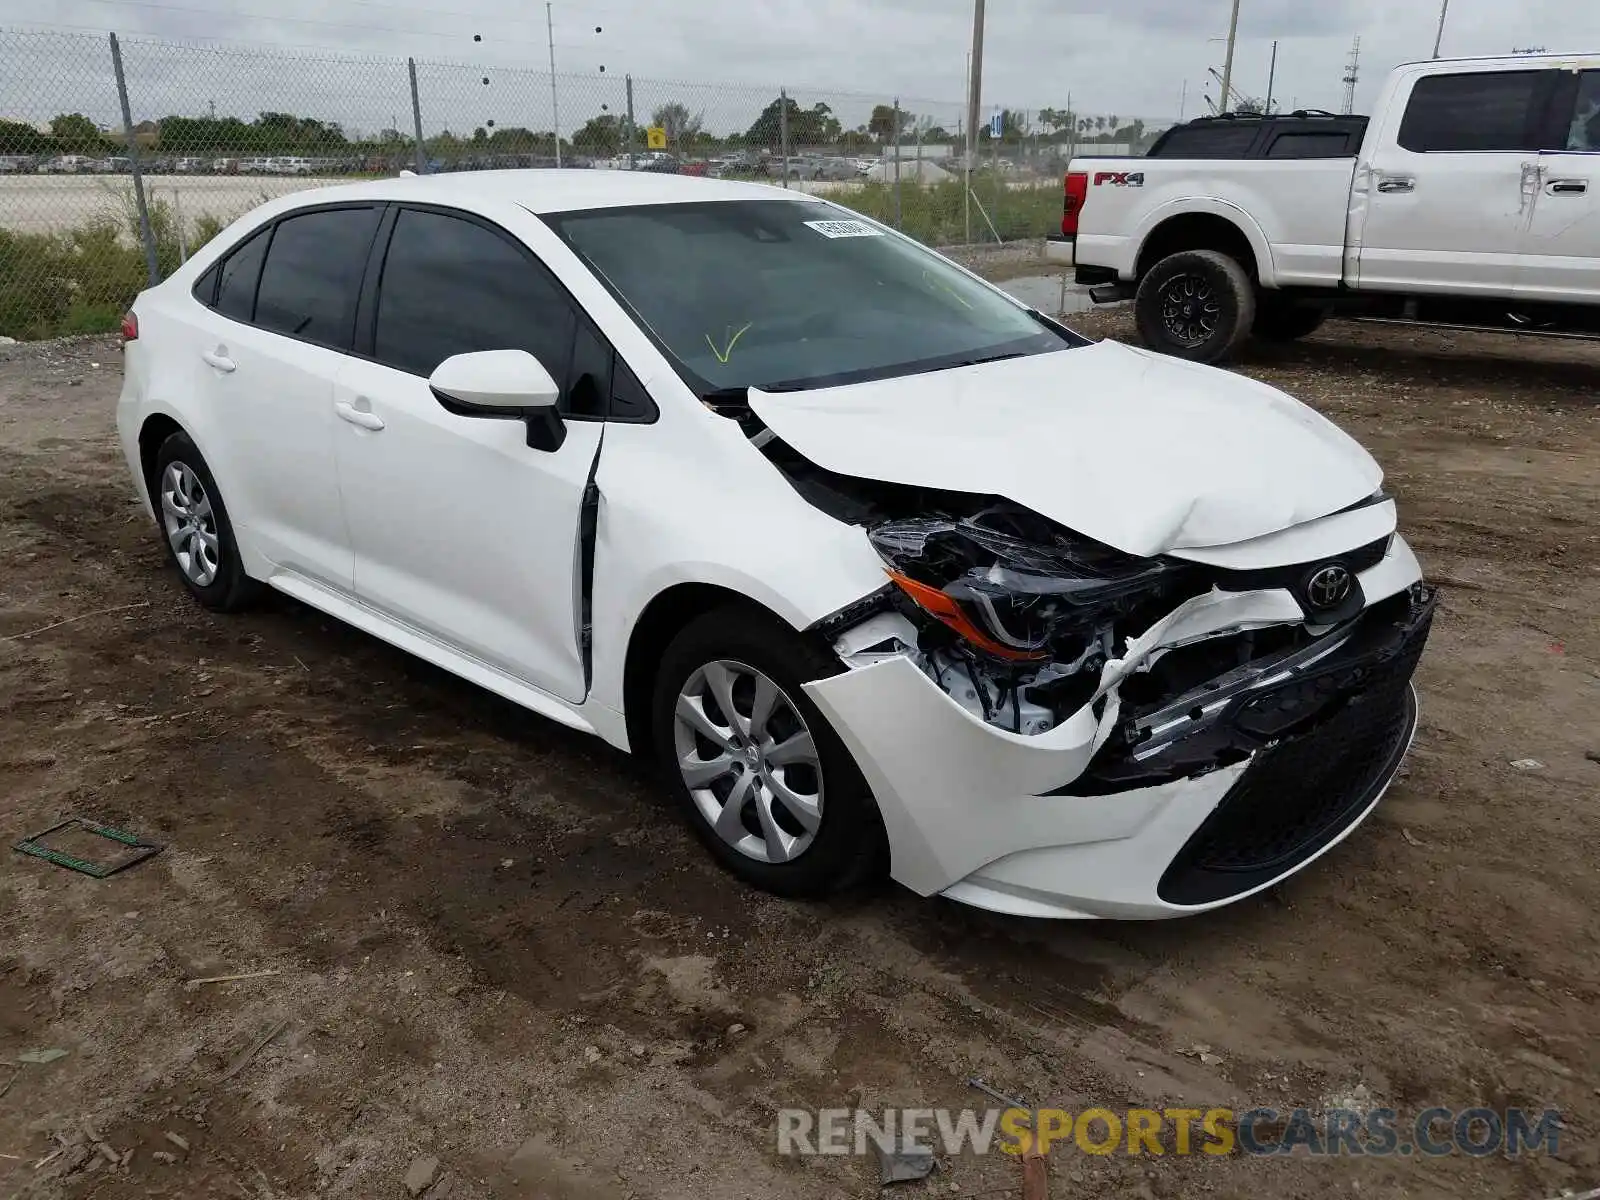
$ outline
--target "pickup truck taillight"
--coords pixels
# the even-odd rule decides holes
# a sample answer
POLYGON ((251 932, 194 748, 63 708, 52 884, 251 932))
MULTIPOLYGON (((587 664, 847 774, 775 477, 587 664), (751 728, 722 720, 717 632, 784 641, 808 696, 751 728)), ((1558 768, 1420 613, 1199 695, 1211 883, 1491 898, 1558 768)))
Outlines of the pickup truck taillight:
POLYGON ((1078 233, 1079 221, 1088 194, 1089 178, 1087 172, 1068 172, 1065 177, 1065 191, 1064 208, 1061 229, 1062 235, 1075 237, 1078 233))

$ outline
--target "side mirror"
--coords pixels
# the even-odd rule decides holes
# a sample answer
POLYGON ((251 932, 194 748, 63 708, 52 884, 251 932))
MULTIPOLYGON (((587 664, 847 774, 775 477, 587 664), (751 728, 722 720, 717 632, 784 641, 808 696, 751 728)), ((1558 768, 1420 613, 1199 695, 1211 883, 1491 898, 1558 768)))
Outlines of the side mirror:
POLYGON ((557 450, 565 439, 565 425, 556 407, 561 390, 537 358, 523 350, 491 350, 454 355, 441 362, 429 378, 429 387, 445 410, 467 417, 523 420, 527 428, 527 445, 547 452, 557 450))

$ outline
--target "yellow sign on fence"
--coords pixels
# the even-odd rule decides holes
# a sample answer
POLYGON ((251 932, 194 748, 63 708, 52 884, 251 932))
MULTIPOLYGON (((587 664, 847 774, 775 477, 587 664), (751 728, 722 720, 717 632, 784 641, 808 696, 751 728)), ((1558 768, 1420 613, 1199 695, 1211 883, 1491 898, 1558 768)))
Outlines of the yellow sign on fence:
POLYGON ((647 128, 647 148, 651 150, 665 150, 667 146, 667 137, 665 129, 659 126, 652 126, 647 128))

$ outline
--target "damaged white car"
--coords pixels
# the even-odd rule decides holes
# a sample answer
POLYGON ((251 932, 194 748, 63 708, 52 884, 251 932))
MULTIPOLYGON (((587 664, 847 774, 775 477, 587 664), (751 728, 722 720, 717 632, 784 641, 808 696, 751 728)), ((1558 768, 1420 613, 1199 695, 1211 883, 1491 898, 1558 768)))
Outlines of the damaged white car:
POLYGON ((821 200, 756 185, 635 174, 534 171, 390 180, 285 197, 249 214, 136 304, 125 321, 127 368, 118 421, 130 466, 186 587, 204 604, 230 610, 270 585, 554 719, 659 759, 693 826, 719 860, 750 883, 789 895, 830 891, 883 868, 913 890, 1025 916, 1152 918, 1193 913, 1250 895, 1309 864, 1361 824, 1396 773, 1417 725, 1413 675, 1435 608, 1372 458, 1328 421, 1277 391, 1238 376, 1080 337, 915 243, 821 200))

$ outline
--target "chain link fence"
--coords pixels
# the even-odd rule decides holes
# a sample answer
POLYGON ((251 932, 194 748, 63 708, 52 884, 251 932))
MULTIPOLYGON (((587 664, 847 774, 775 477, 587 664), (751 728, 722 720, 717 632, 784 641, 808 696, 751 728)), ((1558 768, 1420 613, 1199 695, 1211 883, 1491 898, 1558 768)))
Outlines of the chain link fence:
POLYGON ((1091 142, 1095 153, 1139 153, 1161 124, 1046 110, 999 110, 999 138, 981 130, 968 187, 963 104, 791 86, 675 82, 608 74, 572 75, 498 66, 54 32, 0 30, 0 336, 21 339, 112 329, 138 290, 169 272, 235 218, 269 198, 302 189, 408 170, 424 173, 550 167, 627 169, 762 180, 825 195, 934 245, 1038 239, 1060 223, 1062 170, 1073 152, 1091 142))

